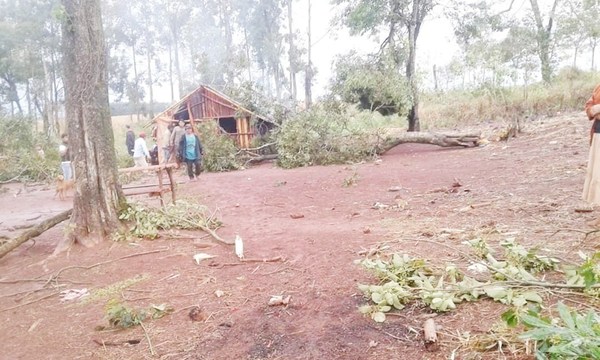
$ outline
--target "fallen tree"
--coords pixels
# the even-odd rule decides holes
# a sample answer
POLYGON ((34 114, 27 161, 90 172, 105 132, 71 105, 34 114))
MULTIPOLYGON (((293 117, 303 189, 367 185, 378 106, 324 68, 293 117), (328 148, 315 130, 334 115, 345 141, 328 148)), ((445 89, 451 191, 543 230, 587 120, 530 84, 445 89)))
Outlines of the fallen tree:
POLYGON ((18 236, 10 240, 0 246, 0 258, 4 257, 8 253, 29 240, 38 236, 47 230, 62 222, 66 220, 70 217, 72 213, 72 209, 69 209, 41 222, 37 225, 30 229, 22 233, 18 236))
MULTIPOLYGON (((447 134, 423 132, 408 132, 400 135, 388 138, 383 140, 379 137, 372 145, 374 149, 373 154, 381 155, 395 147, 401 144, 410 143, 415 143, 436 145, 442 147, 474 147, 479 146, 482 139, 480 134, 447 134)), ((245 165, 256 164, 264 161, 277 160, 280 155, 274 154, 263 155, 245 152, 247 157, 245 165)))
POLYGON ((399 136, 386 140, 377 153, 382 154, 401 144, 410 143, 415 143, 430 144, 445 147, 452 147, 456 146, 465 147, 473 147, 478 146, 481 139, 481 134, 445 134, 422 132, 408 132, 399 136))

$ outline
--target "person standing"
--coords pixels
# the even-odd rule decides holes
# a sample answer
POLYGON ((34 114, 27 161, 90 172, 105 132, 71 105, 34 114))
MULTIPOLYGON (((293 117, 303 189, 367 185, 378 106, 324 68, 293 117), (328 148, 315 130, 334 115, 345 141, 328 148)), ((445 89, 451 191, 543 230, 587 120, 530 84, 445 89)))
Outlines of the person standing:
POLYGON ((147 159, 150 155, 146 143, 145 139, 146 135, 144 132, 140 132, 139 136, 137 140, 135 140, 134 147, 133 156, 135 167, 144 167, 148 166, 147 159))
POLYGON ((135 135, 133 131, 130 127, 130 125, 126 125, 126 130, 127 128, 126 135, 126 145, 129 156, 133 156, 135 143, 135 135))
POLYGON ((161 137, 161 143, 163 151, 163 163, 168 163, 170 159, 171 155, 172 147, 170 143, 171 135, 173 128, 173 123, 169 124, 167 128, 161 137))
POLYGON ((170 142, 172 149, 172 150, 176 155, 176 159, 178 166, 179 166, 183 158, 179 157, 180 151, 180 150, 179 146, 182 138, 185 133, 185 128, 184 130, 185 122, 181 120, 180 119, 177 126, 175 126, 171 134, 170 142))
POLYGON ((61 161, 61 169, 63 174, 64 180, 70 180, 73 178, 73 174, 71 162, 71 158, 70 151, 68 143, 68 138, 67 134, 62 134, 61 137, 62 142, 59 146, 59 154, 61 161))
MULTIPOLYGON (((591 205, 600 205, 600 84, 594 90, 592 95, 585 104, 585 111, 588 118, 592 123, 590 134, 590 147, 586 174, 582 196, 582 199, 591 205)), ((587 223, 595 227, 600 227, 600 218, 587 223)))
POLYGON ((188 124, 185 127, 185 135, 181 139, 179 146, 179 157, 186 163, 188 176, 191 181, 196 181, 201 172, 201 163, 203 151, 202 146, 198 137, 193 131, 192 125, 188 124))

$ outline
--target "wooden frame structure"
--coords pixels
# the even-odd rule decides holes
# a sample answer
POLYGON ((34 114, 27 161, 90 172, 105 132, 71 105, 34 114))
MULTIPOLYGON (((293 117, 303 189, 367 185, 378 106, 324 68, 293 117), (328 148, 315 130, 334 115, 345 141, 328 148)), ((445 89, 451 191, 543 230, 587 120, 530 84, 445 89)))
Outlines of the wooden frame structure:
POLYGON ((226 95, 206 85, 202 85, 189 93, 180 100, 155 117, 152 121, 156 128, 156 136, 159 148, 166 145, 161 143, 162 135, 166 130, 169 124, 182 120, 193 125, 197 122, 208 121, 216 121, 224 134, 228 135, 234 138, 238 147, 242 149, 250 149, 252 140, 256 136, 263 136, 275 126, 273 122, 261 116, 257 115, 226 95))
POLYGON ((156 195, 160 197, 161 206, 164 206, 164 194, 170 192, 171 194, 173 204, 176 202, 176 185, 173 176, 173 169, 177 167, 177 165, 173 163, 156 165, 144 167, 137 167, 123 168, 118 170, 120 174, 125 174, 137 172, 156 172, 158 183, 154 184, 128 185, 123 185, 122 188, 125 196, 141 195, 143 194, 156 195), (163 177, 164 171, 167 174, 169 182, 165 184, 163 177))

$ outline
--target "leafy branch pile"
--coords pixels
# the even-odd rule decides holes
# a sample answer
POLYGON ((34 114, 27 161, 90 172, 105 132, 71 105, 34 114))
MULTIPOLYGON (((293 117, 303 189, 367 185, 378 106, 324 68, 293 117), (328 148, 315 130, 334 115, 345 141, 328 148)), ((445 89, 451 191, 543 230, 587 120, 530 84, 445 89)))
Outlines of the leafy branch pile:
POLYGON ((160 230, 181 229, 218 229, 222 224, 218 219, 214 218, 214 214, 210 213, 206 207, 198 204, 194 204, 180 200, 173 204, 160 208, 146 207, 141 204, 132 204, 120 214, 119 218, 123 221, 129 224, 129 232, 125 234, 118 234, 116 240, 125 240, 130 236, 153 239, 158 238, 160 230))
POLYGON ((352 121, 344 110, 336 111, 327 109, 322 105, 315 105, 308 110, 297 115, 283 124, 277 136, 278 165, 284 168, 291 168, 305 166, 335 164, 356 162, 372 158, 377 154, 378 144, 382 143, 383 137, 379 130, 369 130, 352 121))
POLYGON ((200 123, 197 127, 199 131, 203 149, 203 153, 202 165, 204 170, 211 172, 219 172, 231 170, 238 170, 241 166, 241 160, 236 157, 237 149, 233 139, 222 132, 217 125, 216 121, 206 121, 200 123))
POLYGON ((427 264, 425 260, 412 258, 408 255, 392 254, 387 260, 379 258, 375 259, 366 258, 358 261, 362 266, 375 274, 380 282, 374 285, 359 285, 359 288, 372 303, 360 307, 360 312, 370 315, 372 319, 378 322, 385 322, 385 313, 395 309, 401 309, 407 304, 418 299, 435 311, 444 312, 454 310, 456 306, 464 301, 473 301, 485 297, 519 309, 524 309, 528 303, 541 303, 543 298, 532 288, 536 287, 567 287, 593 294, 597 294, 600 281, 600 268, 598 264, 599 254, 586 259, 582 266, 564 267, 565 282, 560 284, 547 283, 539 280, 537 276, 546 274, 550 270, 557 270, 559 261, 555 259, 537 254, 537 249, 526 249, 510 238, 501 244, 504 250, 503 260, 497 260, 492 251, 482 239, 467 242, 479 256, 479 260, 469 268, 487 275, 487 279, 477 279, 467 276, 451 263, 443 268, 436 268, 427 264))
POLYGON ((115 299, 111 299, 105 307, 106 317, 111 327, 124 329, 142 324, 143 321, 147 319, 159 319, 172 312, 173 312, 173 309, 165 304, 157 305, 152 305, 147 309, 138 309, 130 307, 123 303, 115 299))

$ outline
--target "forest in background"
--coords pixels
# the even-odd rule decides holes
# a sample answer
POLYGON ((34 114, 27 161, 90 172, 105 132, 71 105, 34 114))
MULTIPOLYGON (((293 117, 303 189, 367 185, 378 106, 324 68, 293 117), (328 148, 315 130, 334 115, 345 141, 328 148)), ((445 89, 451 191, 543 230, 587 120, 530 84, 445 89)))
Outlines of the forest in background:
MULTIPOLYGON (((330 69, 314 67, 314 60, 320 54, 312 52, 311 0, 225 0, 177 1, 150 0, 129 2, 102 1, 102 12, 108 60, 108 78, 112 115, 130 114, 133 123, 150 118, 167 105, 155 100, 155 91, 168 89, 171 102, 204 83, 227 93, 250 109, 282 124, 295 119, 309 124, 317 132, 333 133, 349 127, 344 121, 361 128, 408 126, 408 131, 433 129, 489 120, 511 121, 515 119, 552 115, 562 111, 580 109, 600 77, 595 70, 595 54, 600 32, 595 20, 600 12, 600 3, 591 0, 453 1, 415 0, 333 0, 329 36, 349 34, 372 42, 379 50, 371 54, 357 50, 349 39, 347 53, 339 54, 330 69), (448 65, 423 69, 417 60, 420 28, 441 19, 451 22, 458 50, 448 65), (313 99, 313 83, 317 72, 330 79, 329 85, 318 98, 313 99)), ((39 145, 51 154, 64 127, 64 77, 61 26, 66 26, 65 12, 59 0, 4 1, 0 5, 0 129, 3 135, 0 156, 8 159, 16 156, 8 150, 17 147, 28 155, 35 156, 34 148, 39 145)), ((310 139, 286 136, 299 141, 323 141, 324 135, 310 139)), ((283 127, 289 129, 306 129, 307 125, 283 127)), ((2 179, 15 177, 13 171, 2 179)))

